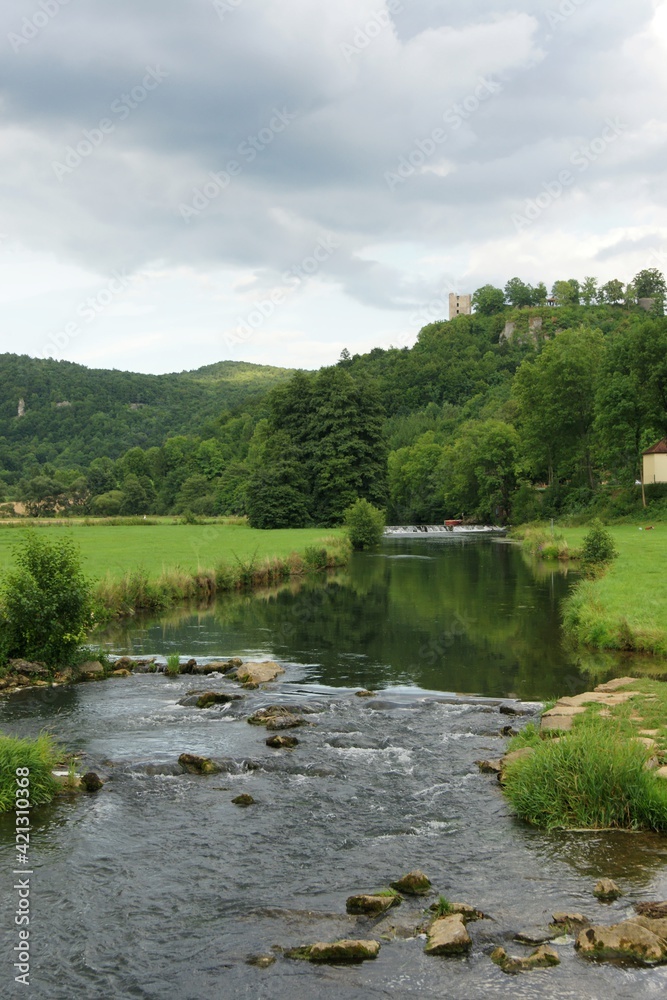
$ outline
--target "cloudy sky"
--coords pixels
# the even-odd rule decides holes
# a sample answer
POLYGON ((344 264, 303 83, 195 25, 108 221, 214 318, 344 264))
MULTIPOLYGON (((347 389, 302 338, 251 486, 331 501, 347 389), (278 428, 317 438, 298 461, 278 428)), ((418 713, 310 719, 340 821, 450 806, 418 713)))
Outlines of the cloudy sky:
POLYGON ((647 265, 667 270, 666 150, 667 0, 349 0, 5 0, 0 11, 0 319, 0 350, 146 372, 182 371, 224 359, 310 368, 335 361, 344 346, 354 352, 412 343, 421 325, 446 316, 449 290, 465 292, 518 275, 531 282, 589 275, 627 280, 647 265))

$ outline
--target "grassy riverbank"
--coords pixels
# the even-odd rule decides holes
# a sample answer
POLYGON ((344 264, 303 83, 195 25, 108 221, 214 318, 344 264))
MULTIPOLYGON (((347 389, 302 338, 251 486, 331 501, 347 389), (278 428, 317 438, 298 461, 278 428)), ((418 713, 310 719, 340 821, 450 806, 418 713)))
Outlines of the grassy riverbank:
POLYGON ((51 736, 43 734, 35 740, 21 739, 0 735, 0 813, 13 810, 16 804, 17 776, 21 787, 27 789, 25 796, 32 807, 51 801, 59 787, 51 771, 58 765, 61 756, 51 736), (16 774, 17 769, 29 769, 29 779, 16 774))
MULTIPOLYGON (((656 523, 651 531, 645 525, 613 525, 608 527, 618 551, 618 556, 597 578, 580 580, 562 606, 565 632, 577 643, 595 648, 667 655, 667 576, 664 569, 667 564, 667 524, 656 523)), ((588 527, 557 527, 553 535, 547 526, 522 530, 516 534, 527 552, 540 558, 576 559, 588 527)))
MULTIPOLYGON (((96 596, 105 614, 126 615, 141 610, 160 610, 179 601, 209 599, 222 592, 275 584, 308 571, 335 567, 346 564, 350 553, 345 533, 340 529, 283 529, 264 531, 250 528, 244 523, 210 523, 198 525, 167 523, 141 523, 51 525, 46 528, 43 523, 38 527, 55 540, 64 537, 72 537, 79 547, 84 571, 94 582, 96 596)), ((1 526, 0 531, 0 571, 12 565, 12 546, 20 537, 12 527, 1 526)))
POLYGON ((508 750, 513 751, 528 747, 533 751, 510 762, 504 775, 504 791, 519 816, 531 823, 544 828, 589 829, 630 829, 667 830, 667 779, 656 775, 657 765, 667 760, 667 686, 662 682, 643 679, 622 685, 618 690, 632 693, 625 702, 613 705, 590 704, 574 720, 571 731, 564 733, 554 730, 543 732, 530 725, 510 742, 508 750))

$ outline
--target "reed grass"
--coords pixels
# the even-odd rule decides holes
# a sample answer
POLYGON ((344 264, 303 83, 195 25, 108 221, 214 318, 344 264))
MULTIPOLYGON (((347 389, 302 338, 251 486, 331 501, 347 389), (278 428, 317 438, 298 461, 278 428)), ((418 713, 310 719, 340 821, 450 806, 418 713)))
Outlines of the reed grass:
MULTIPOLYGON (((621 719, 603 719, 591 711, 561 740, 541 739, 529 731, 523 738, 522 745, 532 745, 534 752, 509 764, 504 775, 504 792, 519 817, 541 828, 650 830, 662 832, 667 831, 667 782, 657 777, 645 767, 649 752, 642 744, 632 740, 621 719)), ((516 750, 518 743, 516 739, 510 746, 516 750)))
POLYGON ((0 813, 15 809, 17 784, 16 779, 16 769, 29 768, 29 799, 31 806, 48 803, 54 796, 60 787, 51 772, 59 762, 61 754, 53 738, 47 734, 42 734, 34 740, 22 739, 0 734, 0 813))

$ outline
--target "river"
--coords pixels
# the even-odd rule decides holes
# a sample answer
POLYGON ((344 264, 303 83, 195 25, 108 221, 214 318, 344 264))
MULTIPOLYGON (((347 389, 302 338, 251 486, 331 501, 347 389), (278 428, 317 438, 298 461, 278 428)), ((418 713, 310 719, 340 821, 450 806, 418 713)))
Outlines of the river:
MULTIPOLYGON (((667 898, 667 842, 664 837, 621 833, 543 833, 514 820, 494 778, 479 773, 474 760, 502 754, 501 725, 523 725, 542 699, 579 691, 628 667, 612 658, 581 658, 562 647, 557 606, 569 586, 566 574, 532 568, 515 546, 487 539, 445 541, 387 541, 380 552, 357 555, 345 572, 264 593, 231 597, 208 609, 179 609, 161 618, 115 625, 95 640, 115 653, 278 659, 287 672, 269 691, 242 691, 243 701, 203 710, 177 704, 191 689, 237 691, 226 679, 146 674, 65 688, 29 690, 0 702, 1 730, 30 737, 46 727, 108 780, 102 791, 34 810, 32 840, 31 995, 50 1000, 129 998, 157 1000, 293 1000, 401 997, 496 998, 658 998, 667 990, 667 971, 590 964, 576 955, 571 942, 556 945, 563 963, 555 969, 510 977, 488 959, 497 943, 515 955, 528 953, 511 939, 517 931, 546 926, 556 910, 575 910, 606 924, 622 918, 635 900, 667 898), (316 966, 287 959, 280 949, 343 937, 374 937, 374 923, 345 915, 346 896, 379 888, 413 868, 422 868, 446 898, 473 904, 494 918, 470 925, 474 948, 465 959, 427 958, 420 938, 384 940, 378 960, 354 967, 316 966), (263 730, 244 721, 256 707, 297 702, 312 709, 294 752, 270 750, 263 730), (176 762, 181 752, 201 753, 224 762, 224 772, 209 778, 179 774, 176 762), (600 877, 614 877, 626 894, 615 904, 600 904, 592 896, 593 883, 600 877), (242 810, 230 800, 245 791, 257 804, 242 810), (277 958, 268 969, 247 963, 258 954, 277 958), (510 701, 523 715, 509 717, 498 710, 510 701), (378 690, 376 698, 354 697, 360 687, 378 690)), ((11 816, 0 819, 0 863, 3 996, 20 996, 24 987, 12 987, 13 863, 11 816)), ((406 902, 391 914, 400 923, 416 925, 427 901, 406 902)))

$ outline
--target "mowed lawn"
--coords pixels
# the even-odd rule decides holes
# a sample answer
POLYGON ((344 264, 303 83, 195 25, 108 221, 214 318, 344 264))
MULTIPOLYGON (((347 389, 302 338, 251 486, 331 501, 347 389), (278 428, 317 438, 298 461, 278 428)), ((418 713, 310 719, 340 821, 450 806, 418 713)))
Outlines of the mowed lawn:
MULTIPOLYGON (((285 557, 294 552, 300 553, 327 537, 343 535, 342 529, 293 529, 259 530, 236 524, 187 525, 183 524, 131 525, 99 525, 46 526, 42 524, 33 530, 44 532, 49 539, 72 537, 80 548, 84 570, 91 579, 98 580, 108 576, 121 577, 128 571, 141 570, 153 577, 176 567, 186 570, 212 569, 221 563, 235 564, 252 560, 259 562, 266 558, 285 557)), ((13 563, 12 549, 25 533, 20 528, 0 525, 0 572, 13 563)))
MULTIPOLYGON (((622 648, 629 637, 625 627, 634 635, 640 647, 654 652, 667 654, 667 523, 656 523, 653 530, 645 530, 649 522, 640 531, 638 526, 622 525, 609 527, 619 553, 618 557, 600 579, 583 585, 582 592, 586 594, 577 631, 580 641, 605 648, 622 648)), ((579 548, 588 529, 582 528, 557 528, 558 533, 564 535, 570 548, 579 548)))

